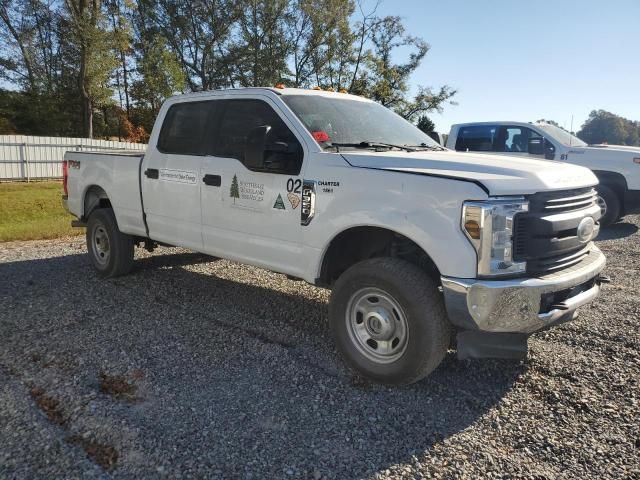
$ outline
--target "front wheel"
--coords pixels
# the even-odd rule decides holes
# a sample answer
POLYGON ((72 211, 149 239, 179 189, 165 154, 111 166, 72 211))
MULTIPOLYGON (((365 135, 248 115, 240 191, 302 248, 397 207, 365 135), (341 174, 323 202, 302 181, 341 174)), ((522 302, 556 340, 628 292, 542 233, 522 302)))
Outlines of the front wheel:
POLYGON ((97 271, 99 276, 103 278, 109 278, 127 274, 131 269, 133 264, 134 248, 133 238, 121 232, 118 228, 115 216, 111 208, 93 210, 87 222, 86 239, 88 252, 93 265, 97 271))
POLYGON ((330 323, 338 348, 350 366, 362 375, 382 383, 400 385, 413 383, 425 377, 437 367, 445 356, 450 341, 451 329, 442 298, 434 281, 423 271, 414 265, 397 258, 377 258, 358 263, 346 271, 337 281, 332 292, 330 306, 330 323))
POLYGON ((605 185, 599 185, 596 187, 598 196, 597 199, 598 204, 601 210, 600 224, 603 226, 607 226, 617 221, 620 216, 620 200, 615 191, 605 185))

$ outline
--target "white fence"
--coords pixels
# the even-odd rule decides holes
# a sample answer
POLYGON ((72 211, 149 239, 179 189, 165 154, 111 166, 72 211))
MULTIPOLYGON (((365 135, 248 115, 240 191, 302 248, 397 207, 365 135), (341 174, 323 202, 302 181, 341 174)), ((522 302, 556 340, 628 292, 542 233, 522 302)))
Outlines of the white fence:
POLYGON ((84 138, 46 137, 9 135, 0 135, 0 181, 12 180, 17 181, 28 181, 37 179, 62 178, 62 163, 65 152, 71 150, 77 151, 88 150, 146 150, 146 144, 89 139, 84 138))

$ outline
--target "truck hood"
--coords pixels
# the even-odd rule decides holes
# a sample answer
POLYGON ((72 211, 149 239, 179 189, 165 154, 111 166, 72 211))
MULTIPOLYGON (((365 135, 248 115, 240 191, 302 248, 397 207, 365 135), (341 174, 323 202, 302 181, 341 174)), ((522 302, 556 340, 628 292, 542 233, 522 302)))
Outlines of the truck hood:
POLYGON ((579 150, 585 149, 586 150, 596 150, 601 151, 605 148, 607 152, 613 152, 617 151, 626 152, 631 152, 640 155, 640 147, 636 146, 611 145, 609 144, 594 144, 587 147, 570 147, 568 148, 579 150))
POLYGON ((594 174, 587 168, 559 162, 463 152, 443 151, 400 152, 396 151, 378 152, 358 151, 341 153, 348 163, 355 167, 384 170, 459 179, 479 183, 493 196, 506 195, 524 195, 544 191, 561 190, 596 185, 598 181, 594 174))

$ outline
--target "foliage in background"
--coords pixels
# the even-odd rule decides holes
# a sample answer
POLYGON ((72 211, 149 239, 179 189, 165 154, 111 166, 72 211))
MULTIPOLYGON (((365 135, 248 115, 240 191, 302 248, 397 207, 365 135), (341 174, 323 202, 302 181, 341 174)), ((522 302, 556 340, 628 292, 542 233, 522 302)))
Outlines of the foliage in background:
POLYGON ((147 138, 160 105, 170 95, 181 92, 245 86, 270 86, 281 82, 294 87, 318 86, 338 91, 343 90, 374 99, 412 121, 429 112, 438 111, 457 93, 447 86, 436 88, 419 85, 412 91, 409 79, 429 51, 429 46, 423 39, 407 34, 401 18, 394 16, 379 17, 376 13, 377 6, 368 12, 355 0, 0 0, 0 77, 10 89, 0 91, 0 133, 17 133, 41 135, 114 137, 137 141, 147 138))
POLYGON ((578 137, 590 144, 599 144, 604 143, 622 145, 633 145, 640 146, 640 122, 627 119, 603 110, 595 110, 590 113, 589 117, 578 133, 578 137))
POLYGON ((428 134, 435 131, 435 125, 433 121, 427 116, 425 115, 421 115, 418 119, 417 124, 416 124, 419 129, 428 134))

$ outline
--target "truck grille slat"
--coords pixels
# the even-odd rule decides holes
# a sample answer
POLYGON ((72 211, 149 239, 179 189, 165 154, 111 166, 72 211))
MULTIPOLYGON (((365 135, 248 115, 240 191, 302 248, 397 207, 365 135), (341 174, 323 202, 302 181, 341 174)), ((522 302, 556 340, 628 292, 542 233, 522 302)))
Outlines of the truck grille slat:
POLYGON ((542 192, 529 196, 529 209, 527 213, 519 214, 514 218, 513 241, 514 260, 527 260, 527 272, 531 274, 542 275, 571 267, 583 261, 589 253, 588 247, 577 239, 577 229, 579 222, 585 217, 578 215, 569 215, 571 220, 567 221, 566 216, 557 214, 590 209, 593 215, 593 206, 597 204, 597 193, 593 187, 552 192, 542 192), (565 217, 563 221, 557 220, 561 217, 565 217))
POLYGON ((583 189, 564 192, 555 192, 548 194, 541 198, 543 202, 542 211, 553 211, 554 213, 568 211, 577 210, 588 207, 595 204, 597 199, 597 194, 594 188, 589 188, 587 189, 583 189))

